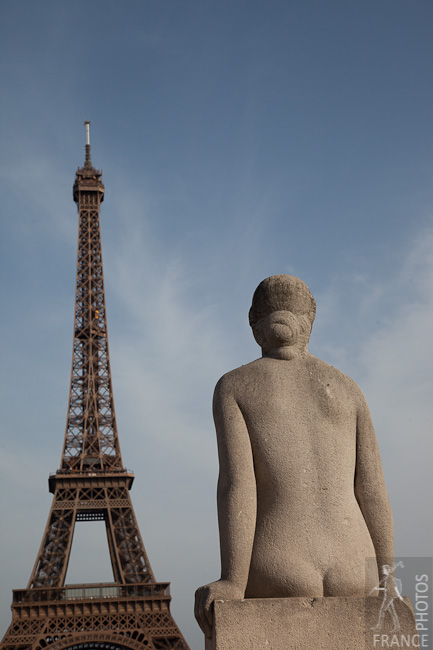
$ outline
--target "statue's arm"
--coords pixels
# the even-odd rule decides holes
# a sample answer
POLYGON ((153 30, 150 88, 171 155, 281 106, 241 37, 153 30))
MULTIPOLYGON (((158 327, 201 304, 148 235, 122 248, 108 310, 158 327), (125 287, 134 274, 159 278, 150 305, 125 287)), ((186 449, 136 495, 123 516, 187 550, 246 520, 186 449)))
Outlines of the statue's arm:
POLYGON ((362 394, 357 417, 357 446, 355 480, 355 494, 370 533, 376 553, 377 564, 380 576, 382 567, 386 564, 393 564, 394 554, 394 538, 392 514, 388 498, 377 440, 368 407, 362 394))
POLYGON ((217 498, 221 561, 221 579, 233 583, 244 593, 247 584, 256 523, 256 484, 251 444, 245 420, 230 388, 226 386, 223 378, 217 385, 214 396, 214 417, 218 446, 219 464, 220 468, 218 481, 217 498))
POLYGON ((207 637, 212 635, 213 614, 212 607, 214 599, 239 599, 243 598, 247 584, 256 523, 256 486, 251 445, 247 427, 230 385, 230 381, 224 376, 218 383, 215 389, 213 407, 218 446, 219 463, 220 467, 217 494, 218 516, 220 539, 221 567, 221 579, 198 589, 196 595, 195 615, 200 626, 207 637))

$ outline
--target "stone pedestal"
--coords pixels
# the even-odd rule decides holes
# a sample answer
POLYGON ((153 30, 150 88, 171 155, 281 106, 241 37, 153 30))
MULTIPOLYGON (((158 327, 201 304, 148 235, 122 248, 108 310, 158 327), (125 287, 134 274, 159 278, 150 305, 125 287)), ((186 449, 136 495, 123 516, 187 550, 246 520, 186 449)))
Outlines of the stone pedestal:
POLYGON ((419 647, 413 610, 410 600, 406 598, 402 601, 395 598, 393 602, 399 621, 400 629, 392 632, 393 624, 389 612, 385 613, 382 629, 378 631, 370 629, 378 624, 382 602, 382 597, 356 598, 325 597, 321 598, 250 599, 240 601, 216 601, 214 615, 214 632, 212 640, 206 639, 205 650, 378 650, 382 648, 415 648, 419 647))

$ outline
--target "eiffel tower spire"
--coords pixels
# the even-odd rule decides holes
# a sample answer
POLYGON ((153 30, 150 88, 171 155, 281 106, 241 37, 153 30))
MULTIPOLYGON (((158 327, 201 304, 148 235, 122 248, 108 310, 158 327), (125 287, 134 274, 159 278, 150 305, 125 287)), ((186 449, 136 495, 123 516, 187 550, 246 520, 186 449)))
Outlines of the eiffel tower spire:
POLYGON ((27 588, 13 591, 12 622, 0 646, 0 650, 77 650, 85 643, 96 649, 160 650, 165 649, 188 650, 187 645, 170 613, 169 583, 156 583, 145 549, 136 520, 129 492, 134 479, 134 474, 123 467, 119 443, 113 396, 109 355, 100 229, 100 207, 104 197, 102 173, 93 167, 90 154, 89 122, 85 122, 86 128, 85 162, 77 171, 72 195, 78 207, 79 225, 72 368, 66 429, 60 469, 49 477, 49 488, 54 497, 42 541, 27 588), (114 580, 110 583, 97 584, 65 585, 66 576, 76 521, 104 521, 114 580))

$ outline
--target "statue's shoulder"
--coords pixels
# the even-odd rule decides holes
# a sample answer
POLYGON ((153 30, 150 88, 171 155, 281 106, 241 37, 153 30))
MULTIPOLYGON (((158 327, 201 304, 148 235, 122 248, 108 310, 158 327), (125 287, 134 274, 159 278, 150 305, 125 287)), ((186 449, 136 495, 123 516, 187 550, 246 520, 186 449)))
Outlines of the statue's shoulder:
POLYGON ((246 379, 251 377, 255 372, 259 370, 260 365, 263 363, 261 358, 256 360, 225 373, 218 381, 215 388, 215 394, 230 393, 236 393, 240 386, 242 386, 246 379))
POLYGON ((349 392, 363 400, 364 398, 362 392, 359 386, 352 378, 333 366, 313 355, 309 354, 307 359, 307 363, 312 372, 316 373, 321 378, 329 380, 333 383, 345 388, 349 392))

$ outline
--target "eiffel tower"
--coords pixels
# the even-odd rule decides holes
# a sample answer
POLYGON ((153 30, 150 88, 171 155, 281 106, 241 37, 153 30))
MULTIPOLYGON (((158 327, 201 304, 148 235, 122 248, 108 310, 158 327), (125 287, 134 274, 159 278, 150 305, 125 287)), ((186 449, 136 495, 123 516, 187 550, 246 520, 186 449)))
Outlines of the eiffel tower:
POLYGON ((36 561, 27 588, 13 591, 12 621, 0 646, 0 650, 190 650, 170 613, 169 583, 156 582, 145 549, 136 520, 129 492, 134 479, 133 473, 123 467, 116 424, 109 357, 99 217, 100 206, 104 198, 103 174, 93 167, 90 154, 89 121, 86 125, 85 164, 77 170, 72 195, 78 206, 79 226, 73 353, 68 414, 60 469, 49 477, 49 490, 54 495, 50 513, 36 561), (114 581, 100 584, 65 584, 75 523, 104 520, 114 581))

